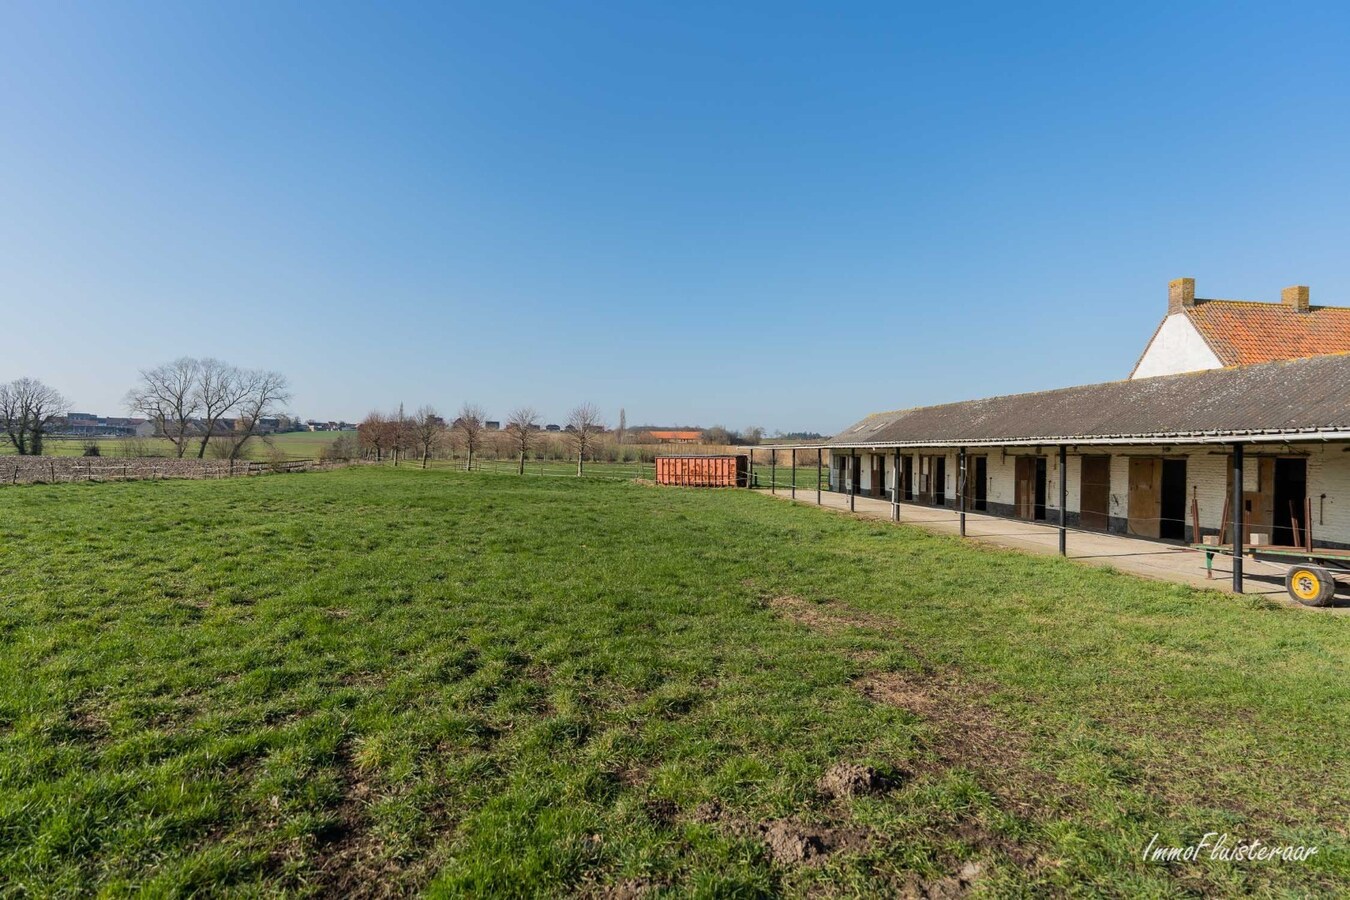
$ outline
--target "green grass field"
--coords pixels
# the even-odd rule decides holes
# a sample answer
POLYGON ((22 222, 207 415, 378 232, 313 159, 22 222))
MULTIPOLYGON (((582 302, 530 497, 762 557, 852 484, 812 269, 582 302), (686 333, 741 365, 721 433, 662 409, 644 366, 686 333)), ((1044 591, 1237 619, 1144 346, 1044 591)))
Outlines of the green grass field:
MULTIPOLYGON (((246 457, 254 459, 268 459, 275 447, 286 459, 315 459, 339 434, 335 432, 292 432, 253 439, 246 447, 246 457)), ((172 456, 174 452, 172 443, 164 438, 131 439, 127 438, 99 438, 91 440, 99 446, 101 455, 109 457, 121 457, 140 454, 144 450, 151 455, 172 456)), ((54 456, 81 456, 89 440, 76 438, 49 438, 44 446, 44 454, 54 456)), ((14 454, 14 447, 6 441, 0 441, 0 455, 14 454)), ((189 455, 196 456, 195 444, 189 455)))
POLYGON ((532 478, 399 467, 221 481, 15 487, 0 493, 0 895, 379 894, 420 891, 439 896, 598 894, 803 895, 1337 895, 1349 886, 1350 625, 1346 619, 1004 551, 740 492, 667 489, 600 479, 532 478), (1149 839, 1185 846, 1211 830, 1268 843, 1318 845, 1307 862, 1143 862, 1149 839), (821 790, 820 778, 842 762, 873 767, 856 792, 821 790))

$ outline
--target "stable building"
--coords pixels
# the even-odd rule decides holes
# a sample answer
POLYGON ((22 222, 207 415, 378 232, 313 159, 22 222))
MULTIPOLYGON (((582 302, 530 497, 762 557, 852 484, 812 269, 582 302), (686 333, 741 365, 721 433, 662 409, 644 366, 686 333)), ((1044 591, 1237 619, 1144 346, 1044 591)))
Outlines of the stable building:
POLYGON ((1308 286, 1286 287, 1279 303, 1197 298, 1194 278, 1170 281, 1167 311, 1127 380, 870 415, 817 448, 829 454, 829 488, 834 491, 890 499, 898 516, 900 502, 944 506, 1121 535, 1194 543, 1209 535, 1231 535, 1233 521, 1240 518, 1245 543, 1350 548, 1350 307, 1312 305, 1308 286), (1241 510, 1234 511, 1233 477, 1241 471, 1241 510))
POLYGON ((1191 542, 1232 529, 1233 472, 1241 472, 1244 540, 1303 547, 1310 537, 1323 547, 1350 547, 1350 353, 1006 396, 870 415, 821 446, 830 453, 829 489, 892 500, 956 508, 1131 536, 1191 542))

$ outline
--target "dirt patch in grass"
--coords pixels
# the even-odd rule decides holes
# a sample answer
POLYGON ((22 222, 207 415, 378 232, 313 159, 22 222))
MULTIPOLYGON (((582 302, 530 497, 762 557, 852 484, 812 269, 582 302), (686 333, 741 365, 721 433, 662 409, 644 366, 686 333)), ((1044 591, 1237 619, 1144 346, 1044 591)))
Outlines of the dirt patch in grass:
MULTIPOLYGON (((861 852, 869 846, 873 836, 867 829, 847 825, 845 820, 838 816, 823 823, 805 823, 792 819, 771 819, 752 823, 729 811, 716 799, 701 804, 693 810, 690 819, 700 824, 719 826, 734 835, 761 843, 771 860, 786 866, 818 864, 831 855, 842 852, 861 852)), ((837 814, 842 811, 836 807, 832 812, 837 814)))
POLYGON ((872 767, 851 763, 841 763, 831 768, 817 783, 817 790, 826 798, 845 798, 880 793, 892 786, 892 780, 872 767))
POLYGON ((661 887, 660 883, 646 878, 633 878, 611 885, 607 886, 593 895, 608 900, 637 900, 641 898, 654 895, 661 887))
POLYGON ((830 855, 839 852, 858 852, 866 848, 870 834, 864 829, 854 827, 807 825, 789 820, 774 820, 757 824, 756 830, 773 860, 781 865, 818 864, 830 855))
MULTIPOLYGON (((961 767, 973 771, 987 789, 1018 815, 1035 816, 1049 795, 1068 801, 1072 791, 1049 774, 1031 769, 1027 763, 1027 738, 1005 722, 981 699, 990 693, 992 686, 962 677, 959 673, 927 664, 912 648, 904 647, 919 662, 916 671, 870 671, 853 682, 853 687, 873 702, 899 707, 914 713, 932 730, 926 741, 930 756, 917 762, 915 774, 935 773, 961 767)), ((849 608, 835 601, 815 602, 791 595, 769 598, 768 606, 787 619, 826 634, 838 634, 848 629, 862 629, 886 634, 895 630, 895 623, 881 616, 849 608)), ((852 651, 849 656, 862 664, 871 664, 876 654, 852 651)))
POLYGON ((767 599, 767 605, 779 615, 823 633, 834 635, 853 628, 881 631, 894 630, 894 622, 879 616, 846 607, 832 601, 815 602, 793 595, 781 595, 767 599))
POLYGON ((342 798, 335 812, 333 826, 319 836, 318 851, 318 893, 322 896, 363 897, 386 897, 403 895, 408 888, 402 883, 400 865, 387 858, 382 841, 371 829, 368 810, 375 789, 354 760, 350 746, 344 743, 338 754, 337 762, 343 786, 342 798))
POLYGON ((914 877, 906 882, 899 893, 900 897, 906 900, 951 900, 969 895, 976 883, 984 872, 985 865, 977 859, 963 864, 957 872, 949 876, 925 881, 914 877))

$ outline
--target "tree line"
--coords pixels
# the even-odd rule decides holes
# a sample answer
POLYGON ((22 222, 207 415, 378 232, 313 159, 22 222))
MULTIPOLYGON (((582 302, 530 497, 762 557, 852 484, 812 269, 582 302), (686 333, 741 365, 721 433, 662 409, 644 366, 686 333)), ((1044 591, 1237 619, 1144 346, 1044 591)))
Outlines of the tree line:
MULTIPOLYGON (((220 458, 238 459, 247 444, 262 432, 262 420, 275 417, 292 396, 286 376, 274 371, 242 368, 214 358, 183 357, 143 371, 124 399, 127 409, 153 423, 157 435, 168 439, 178 459, 192 454, 202 459, 210 446, 220 458)), ((45 438, 59 428, 69 413, 70 403, 59 391, 35 379, 21 378, 0 386, 0 427, 19 455, 42 455, 45 438)))
MULTIPOLYGON (((411 415, 405 414, 402 407, 394 415, 372 410, 358 426, 356 439, 359 452, 378 461, 390 460, 395 465, 411 457, 419 458, 424 469, 431 459, 451 446, 465 454, 465 468, 470 470, 489 436, 507 441, 518 465, 518 474, 524 474, 526 462, 542 437, 540 414, 531 407, 520 407, 512 411, 500 432, 489 432, 485 410, 476 403, 464 403, 453 420, 448 422, 431 406, 423 406, 411 415)), ((603 419, 595 404, 582 403, 569 412, 565 429, 560 434, 576 455, 578 475, 583 475, 586 459, 593 456, 598 437, 606 430, 603 419)), ((331 452, 342 453, 346 450, 339 445, 331 452)))

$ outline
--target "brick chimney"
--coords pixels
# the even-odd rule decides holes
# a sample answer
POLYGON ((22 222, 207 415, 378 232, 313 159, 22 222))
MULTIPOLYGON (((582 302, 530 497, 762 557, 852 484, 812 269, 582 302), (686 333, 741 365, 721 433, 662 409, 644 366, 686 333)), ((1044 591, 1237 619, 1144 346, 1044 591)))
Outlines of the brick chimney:
POLYGON ((1306 313, 1310 311, 1310 287, 1301 285, 1285 287, 1282 292, 1282 303, 1297 312, 1306 313))
POLYGON ((1178 278, 1169 282, 1169 297, 1168 314, 1170 315, 1182 312, 1184 308, 1190 308, 1195 306, 1195 280, 1191 278, 1178 278))

